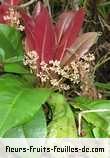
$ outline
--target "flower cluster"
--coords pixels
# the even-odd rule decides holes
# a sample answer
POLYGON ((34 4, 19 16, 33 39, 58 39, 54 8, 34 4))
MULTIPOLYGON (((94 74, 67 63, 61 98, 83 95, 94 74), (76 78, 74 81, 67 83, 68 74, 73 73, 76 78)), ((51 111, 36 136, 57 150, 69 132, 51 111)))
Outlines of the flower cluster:
POLYGON ((89 53, 87 54, 81 58, 80 63, 79 61, 79 66, 82 70, 82 72, 91 73, 91 69, 94 63, 95 59, 95 58, 94 54, 91 54, 89 53), (92 64, 92 65, 91 66, 91 64, 92 64))
POLYGON ((55 88, 56 89, 58 88, 60 90, 69 90, 71 86, 69 86, 72 84, 79 83, 79 75, 77 65, 75 63, 71 63, 70 66, 62 66, 60 65, 60 61, 54 60, 56 61, 49 61, 49 64, 43 63, 45 62, 41 63, 41 70, 40 74, 37 74, 37 77, 40 77, 41 81, 45 83, 46 83, 50 82, 51 86, 55 88), (45 78, 43 78, 44 76, 45 74, 45 78), (67 80, 68 82, 66 82, 67 80), (67 83, 69 82, 69 84, 67 83), (76 66, 73 66, 74 65, 76 66), (71 81, 71 84, 70 83, 71 81))
POLYGON ((11 6, 6 13, 7 14, 3 16, 4 21, 9 25, 9 26, 14 27, 19 30, 22 31, 24 30, 24 26, 22 24, 21 26, 20 17, 20 13, 12 8, 11 6))
POLYGON ((35 51, 30 51, 32 52, 27 53, 24 58, 24 65, 25 65, 29 66, 30 70, 34 73, 41 83, 42 85, 49 86, 50 86, 56 89, 61 90, 69 90, 71 86, 69 85, 73 84, 78 84, 80 80, 79 72, 78 69, 78 65, 74 62, 71 63, 70 66, 62 66, 60 65, 60 61, 54 60, 56 61, 49 61, 49 63, 41 62, 40 65, 40 71, 38 71, 38 69, 37 65, 39 61, 39 57, 37 56, 35 51), (66 82, 67 80, 69 83, 68 85, 66 82), (70 83, 71 81, 71 84, 70 83), (47 84, 48 82, 48 85, 47 84))
POLYGON ((26 36, 25 41, 25 51, 26 51, 25 55, 24 64, 27 65, 37 78, 40 83, 40 86, 47 87, 52 87, 57 90, 62 91, 70 90, 73 86, 73 85, 77 85, 79 84, 81 80, 80 67, 89 72, 90 70, 90 63, 94 60, 94 56, 89 54, 86 54, 91 46, 95 43, 97 35, 97 33, 91 33, 80 34, 80 37, 79 34, 80 30, 83 23, 85 13, 83 9, 81 8, 80 10, 72 12, 66 12, 60 15, 58 22, 55 24, 53 24, 52 20, 48 12, 47 8, 46 8, 39 2, 38 2, 32 15, 27 15, 24 11, 21 15, 24 22, 25 28, 25 32, 26 36))
POLYGON ((95 62, 94 63, 95 59, 95 56, 92 54, 86 54, 79 63, 80 77, 81 85, 80 83, 81 95, 83 96, 87 96, 93 99, 94 99, 98 98, 98 94, 99 95, 97 91, 95 86, 94 85, 93 81, 93 77, 92 75, 94 70, 94 66, 95 62))
POLYGON ((41 85, 45 86, 52 87, 55 89, 57 89, 60 91, 64 90, 65 91, 69 90, 71 89, 71 85, 75 84, 79 84, 80 83, 80 68, 82 69, 81 71, 84 72, 88 72, 90 71, 91 61, 92 63, 95 59, 94 55, 92 54, 88 54, 81 58, 80 61, 77 62, 73 61, 68 65, 61 65, 61 62, 57 60, 53 61, 54 60, 50 60, 48 64, 44 62, 42 62, 39 64, 39 57, 35 51, 30 51, 32 52, 27 53, 24 58, 24 65, 28 65, 32 73, 34 73, 41 83, 41 85), (38 63, 40 66, 39 72, 37 67, 38 63))
POLYGON ((21 24, 20 17, 21 19, 20 13, 15 7, 15 6, 20 4, 21 0, 6 0, 2 2, 0 6, 0 23, 3 23, 8 25, 12 27, 14 27, 19 30, 22 31, 24 30, 24 26, 22 25, 21 24))
POLYGON ((24 65, 30 66, 29 67, 31 72, 35 72, 33 73, 37 72, 37 63, 39 58, 36 52, 37 51, 29 51, 29 53, 28 51, 24 57, 24 62, 23 60, 24 65))

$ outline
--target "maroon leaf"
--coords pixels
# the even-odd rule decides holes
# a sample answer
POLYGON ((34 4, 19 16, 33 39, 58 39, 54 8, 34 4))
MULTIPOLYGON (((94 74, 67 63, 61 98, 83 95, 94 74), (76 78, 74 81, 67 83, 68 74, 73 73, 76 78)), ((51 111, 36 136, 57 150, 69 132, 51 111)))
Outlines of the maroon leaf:
POLYGON ((85 33, 79 36, 69 50, 70 51, 67 51, 65 56, 63 60, 62 61, 63 65, 67 64, 71 61, 74 60, 78 60, 86 54, 89 50, 92 45, 97 41, 98 33, 94 32, 87 32, 89 33, 85 33))
POLYGON ((4 16, 6 15, 8 8, 8 6, 7 6, 3 4, 4 5, 0 5, 0 23, 5 23, 4 16))
POLYGON ((52 22, 49 16, 48 10, 45 8, 43 8, 41 13, 38 15, 35 27, 34 29, 36 37, 36 49, 41 59, 41 61, 43 61, 48 62, 48 61, 53 59, 53 54, 55 47, 55 41, 54 30, 52 22))
POLYGON ((31 50, 35 50, 36 49, 35 44, 36 39, 34 30, 35 24, 35 23, 31 16, 28 16, 25 12, 21 12, 21 15, 25 25, 26 40, 26 46, 28 46, 27 50, 28 49, 31 50))
POLYGON ((31 49, 34 49, 38 54, 41 62, 42 61, 48 62, 48 61, 53 59, 53 55, 55 48, 55 40, 54 27, 50 18, 49 15, 47 8, 44 8, 42 5, 42 8, 37 15, 38 16, 31 17, 27 16, 27 15, 22 13, 22 17, 24 21, 25 27, 26 37, 26 41, 31 49))
POLYGON ((74 14, 73 12, 73 19, 72 17, 69 25, 67 25, 67 29, 65 26, 66 29, 64 29, 65 32, 61 41, 58 48, 56 53, 55 58, 56 59, 61 61, 63 58, 65 54, 66 49, 69 48, 71 48, 69 47, 73 44, 77 37, 79 33, 84 20, 84 17, 85 13, 83 9, 79 9, 81 10, 75 12, 74 14))
POLYGON ((59 19, 56 25, 56 29, 57 41, 59 43, 67 30, 69 26, 75 15, 75 12, 71 12, 73 11, 69 12, 66 12, 62 13, 59 17, 59 19))

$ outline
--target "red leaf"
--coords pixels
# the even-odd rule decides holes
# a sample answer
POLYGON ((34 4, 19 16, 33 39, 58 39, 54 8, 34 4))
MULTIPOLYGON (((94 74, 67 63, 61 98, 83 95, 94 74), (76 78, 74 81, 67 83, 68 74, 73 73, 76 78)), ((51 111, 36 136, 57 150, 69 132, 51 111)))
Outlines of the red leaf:
POLYGON ((38 15, 36 23, 34 30, 36 37, 36 50, 38 53, 40 57, 41 61, 43 61, 48 62, 48 61, 53 59, 53 54, 55 47, 55 38, 53 25, 51 20, 49 16, 48 10, 45 8, 43 8, 41 13, 38 15))
POLYGON ((25 24, 26 40, 30 48, 35 50, 38 54, 40 58, 40 61, 43 61, 48 62, 48 61, 53 59, 53 55, 55 47, 55 39, 54 28, 51 20, 49 16, 48 10, 42 6, 42 8, 38 15, 35 17, 30 17, 25 14, 22 13, 22 16, 25 24))
POLYGON ((7 6, 3 4, 4 5, 0 5, 0 23, 5 23, 4 16, 6 15, 8 8, 7 6))
POLYGON ((25 12, 21 12, 21 15, 24 22, 25 27, 26 39, 26 45, 28 45, 28 49, 31 50, 35 50, 36 46, 35 48, 35 43, 36 39, 34 31, 35 23, 33 19, 31 18, 33 17, 28 16, 25 12))
POLYGON ((77 51, 76 52, 76 56, 77 60, 78 60, 86 54, 94 43, 96 43, 96 42, 98 38, 98 33, 96 32, 87 32, 89 33, 85 33, 80 36, 76 41, 71 48, 75 48, 77 51))
POLYGON ((65 56, 63 60, 62 59, 62 63, 63 65, 67 64, 73 60, 78 60, 76 61, 80 60, 80 58, 84 56, 89 50, 92 45, 97 41, 98 33, 94 32, 87 32, 89 33, 85 33, 79 36, 71 47, 70 50, 71 51, 67 51, 65 56))
POLYGON ((73 13, 73 18, 71 18, 70 24, 66 26, 68 26, 65 30, 64 28, 64 33, 61 41, 58 48, 56 53, 55 58, 56 59, 61 61, 63 58, 65 54, 66 49, 69 48, 71 48, 69 47, 73 44, 77 37, 79 33, 83 23, 85 13, 83 9, 78 10, 80 11, 76 11, 76 13, 73 13))
POLYGON ((73 19, 74 15, 75 17, 75 12, 66 12, 62 13, 59 17, 59 19, 57 23, 55 28, 56 28, 57 42, 59 43, 67 30, 70 24, 73 19))

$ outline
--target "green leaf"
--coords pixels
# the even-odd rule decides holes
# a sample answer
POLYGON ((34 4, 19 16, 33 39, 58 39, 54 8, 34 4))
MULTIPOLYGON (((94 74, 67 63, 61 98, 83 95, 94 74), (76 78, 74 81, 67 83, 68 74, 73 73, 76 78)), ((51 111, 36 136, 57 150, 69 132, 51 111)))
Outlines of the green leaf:
POLYGON ((0 92, 5 89, 9 89, 8 88, 10 89, 17 86, 19 87, 17 88, 22 87, 22 88, 25 87, 23 88, 27 87, 31 87, 32 89, 32 85, 29 84, 28 86, 28 82, 25 81, 25 79, 17 75, 7 74, 4 75, 1 75, 0 79, 0 83, 4 84, 2 85, 0 85, 0 92))
POLYGON ((10 129, 4 136, 6 138, 45 138, 47 134, 46 120, 45 117, 43 110, 42 112, 42 107, 36 114, 32 120, 22 126, 10 129))
POLYGON ((56 138, 75 138, 77 137, 77 133, 75 120, 74 115, 70 107, 67 103, 65 99, 62 95, 55 93, 52 96, 51 94, 51 98, 49 98, 48 102, 52 110, 53 114, 53 118, 51 122, 49 123, 48 128, 48 137, 53 138, 51 137, 56 138))
POLYGON ((105 135, 107 132, 109 137, 110 135, 110 100, 98 100, 94 102, 92 104, 92 101, 90 105, 91 109, 108 109, 108 113, 107 111, 102 113, 101 112, 97 112, 98 115, 105 120, 106 120, 107 124, 108 124, 107 128, 103 128, 105 127, 103 123, 103 126, 100 128, 103 130, 100 134, 102 137, 104 135, 105 138, 105 135), (103 132, 103 135, 102 134, 103 132))
POLYGON ((5 60, 5 53, 3 49, 1 47, 0 50, 0 63, 3 63, 5 60))
POLYGON ((18 62, 23 62, 23 56, 13 56, 15 57, 11 57, 7 59, 6 59, 4 63, 6 64, 10 64, 11 63, 12 64, 18 62))
POLYGON ((16 63, 9 63, 8 65, 8 63, 4 65, 4 72, 14 73, 23 74, 27 74, 30 72, 27 70, 26 69, 23 65, 24 64, 16 63))
POLYGON ((94 130, 92 130, 96 133, 93 134, 96 136, 103 136, 102 134, 100 134, 102 132, 103 132, 105 137, 105 134, 107 138, 109 134, 110 136, 110 132, 108 132, 110 128, 109 125, 110 127, 110 110, 109 112, 110 108, 110 100, 97 100, 93 101, 84 97, 79 97, 74 100, 73 107, 75 104, 75 109, 76 107, 79 108, 82 112, 83 110, 83 119, 84 117, 87 121, 88 122, 93 124, 94 126, 94 130), (99 132, 99 128, 100 129, 100 133, 98 133, 97 132, 98 130, 99 132), (85 113, 84 112, 84 111, 89 111, 85 113), (101 112, 97 111, 100 110, 101 110, 101 112), (94 111, 91 111, 92 110, 94 111), (105 110, 107 111, 104 111, 105 110))
POLYGON ((28 73, 30 74, 22 74, 21 78, 22 76, 22 78, 27 84, 33 86, 31 87, 35 87, 36 83, 36 76, 35 78, 34 74, 28 73))
POLYGON ((4 76, 0 78, 0 136, 3 136, 5 132, 13 127, 15 127, 19 125, 21 125, 29 121, 35 116, 36 112, 40 109, 41 105, 45 103, 49 96, 51 92, 51 91, 47 89, 43 89, 37 88, 36 89, 27 87, 28 86, 24 86, 24 83, 18 80, 16 79, 18 78, 14 78, 7 76, 8 77, 4 76))
MULTIPOLYGON (((108 100, 101 100, 91 101, 89 98, 87 102, 87 98, 83 98, 83 100, 82 97, 80 98, 78 98, 74 101, 76 101, 75 103, 75 107, 77 104, 79 108, 80 106, 80 110, 84 111, 87 110, 96 110, 100 109, 104 110, 102 109, 106 109, 110 110, 110 106, 108 105, 110 105, 110 101, 108 100), (82 101, 81 103, 81 98, 82 100, 82 101), (84 101, 85 99, 85 103, 84 101)), ((94 121, 96 125, 97 124, 98 125, 99 123, 100 125, 101 120, 103 121, 101 118, 105 119, 105 116, 103 116, 108 114, 106 113, 110 113, 109 111, 107 112, 95 112, 87 113, 86 112, 85 117, 88 117, 88 119, 92 119, 96 120, 94 121), (100 121, 98 121, 99 119, 100 121), (93 115, 93 118, 92 117, 93 115)))
POLYGON ((5 138, 25 138, 24 132, 22 126, 17 126, 17 127, 9 129, 3 136, 5 138))
POLYGON ((107 138, 108 136, 107 130, 101 129, 96 127, 96 128, 93 129, 94 136, 97 138, 107 138))
POLYGON ((24 67, 23 68, 23 63, 22 64, 19 62, 23 62, 23 50, 22 40, 21 33, 16 30, 16 29, 3 24, 0 24, 0 61, 4 66, 4 70, 5 72, 18 73, 26 73, 26 71, 24 67))
POLYGON ((105 83, 97 82, 95 83, 96 87, 98 87, 99 89, 106 90, 110 90, 110 83, 105 83))
POLYGON ((42 109, 40 109, 32 120, 24 125, 23 128, 25 134, 27 138, 41 138, 46 137, 47 133, 46 120, 46 118, 42 109))
POLYGON ((88 108, 85 108, 85 105, 89 105, 92 101, 92 100, 86 97, 82 96, 80 97, 76 97, 72 103, 70 104, 76 108, 80 108, 78 109, 82 110, 86 109, 85 110, 88 108))
POLYGON ((93 101, 91 103, 87 104, 85 104, 87 108, 88 107, 90 109, 110 109, 110 100, 97 100, 93 101))
POLYGON ((107 131, 108 124, 106 120, 107 119, 105 119, 102 117, 100 117, 104 114, 98 115, 98 113, 96 112, 93 112, 89 113, 85 113, 83 116, 88 122, 93 124, 95 128, 96 127, 97 127, 101 129, 102 128, 105 128, 107 131), (102 126, 103 123, 103 127, 102 126))
POLYGON ((15 58, 22 56, 23 56, 23 48, 22 44, 21 33, 19 32, 15 29, 6 25, 2 24, 0 24, 0 50, 1 48, 3 53, 4 51, 5 60, 12 57, 17 57, 15 58))

